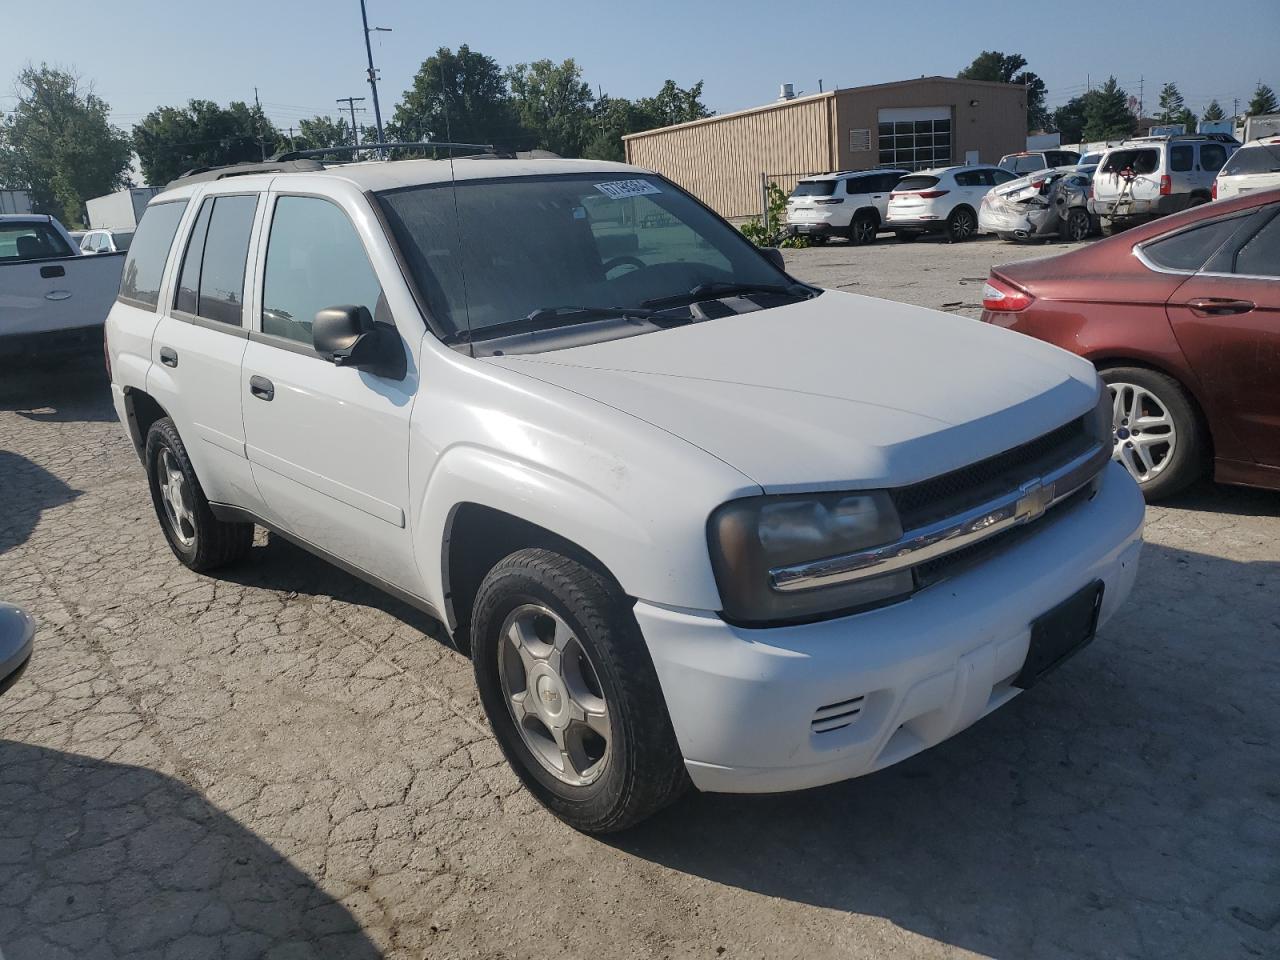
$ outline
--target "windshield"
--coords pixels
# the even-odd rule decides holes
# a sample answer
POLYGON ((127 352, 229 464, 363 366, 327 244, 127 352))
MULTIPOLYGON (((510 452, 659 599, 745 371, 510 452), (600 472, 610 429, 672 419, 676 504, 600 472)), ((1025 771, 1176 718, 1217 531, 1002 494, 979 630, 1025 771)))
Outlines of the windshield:
POLYGON ((1040 155, 1011 155, 1002 159, 999 166, 1008 171, 1021 174, 1043 169, 1047 166, 1045 158, 1040 155))
POLYGON ((810 181, 800 181, 793 192, 791 197, 827 197, 833 195, 837 180, 812 180, 810 181))
POLYGON ((75 254, 57 230, 46 222, 16 222, 0 223, 0 261, 11 262, 70 256, 75 254))
POLYGON ((485 329, 533 317, 631 308, 631 312, 691 303, 711 286, 789 288, 794 283, 737 232, 688 195, 657 177, 599 173, 466 181, 415 186, 382 192, 379 198, 414 281, 447 337, 485 338, 485 329))

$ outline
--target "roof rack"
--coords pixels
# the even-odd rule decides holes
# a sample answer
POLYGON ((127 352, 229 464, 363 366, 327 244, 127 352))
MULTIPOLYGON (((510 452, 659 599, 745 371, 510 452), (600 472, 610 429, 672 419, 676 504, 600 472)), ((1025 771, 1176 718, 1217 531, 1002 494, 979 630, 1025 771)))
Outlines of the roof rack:
POLYGON ((200 167, 184 172, 166 185, 166 189, 195 182, 214 181, 231 177, 262 173, 297 172, 313 172, 324 169, 324 165, 314 160, 295 159, 283 160, 272 160, 259 162, 249 161, 229 165, 200 167))
POLYGON ((441 148, 466 150, 477 153, 491 153, 495 151, 493 144, 480 144, 438 141, 396 142, 367 143, 356 146, 340 146, 283 152, 274 156, 273 161, 286 162, 343 153, 357 153, 361 151, 373 151, 382 152, 388 149, 397 149, 441 148))

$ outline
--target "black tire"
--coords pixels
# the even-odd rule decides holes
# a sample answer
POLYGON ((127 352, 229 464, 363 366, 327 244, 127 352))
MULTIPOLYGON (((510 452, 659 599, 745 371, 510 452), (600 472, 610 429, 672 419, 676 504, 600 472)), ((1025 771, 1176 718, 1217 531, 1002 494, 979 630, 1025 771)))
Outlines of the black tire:
POLYGON ((900 243, 910 243, 916 241, 921 235, 920 233, 908 231, 899 231, 895 232, 895 240, 900 243))
POLYGON ((852 245, 869 245, 876 241, 879 224, 878 219, 870 213, 860 213, 854 217, 848 230, 848 239, 852 245))
POLYGON ((472 658, 480 698, 500 748, 526 787, 549 811, 575 829, 593 834, 622 830, 646 818, 677 799, 689 783, 654 667, 626 597, 610 578, 560 553, 532 547, 507 556, 486 575, 476 596, 471 632, 472 658), (550 773, 534 755, 518 730, 502 688, 499 666, 501 632, 507 617, 522 605, 540 604, 560 617, 573 632, 590 659, 609 710, 612 733, 607 764, 596 780, 585 786, 569 785, 550 773))
POLYGON ((951 243, 964 242, 976 236, 978 225, 977 218, 972 209, 966 206, 959 206, 951 213, 946 222, 946 240, 951 243))
POLYGON ((176 557, 192 571, 205 572, 243 559, 251 549, 255 526, 250 523, 231 523, 220 521, 213 515, 182 441, 171 418, 158 419, 149 429, 145 446, 145 461, 149 487, 158 519, 167 540, 176 557), (180 534, 166 508, 161 490, 159 460, 166 451, 183 477, 190 519, 180 534), (190 532, 189 542, 185 542, 188 528, 190 532))
POLYGON ((1109 237, 1122 232, 1128 227, 1128 222, 1121 220, 1120 221, 1106 217, 1100 219, 1100 231, 1104 237, 1109 237))
MULTIPOLYGON (((1206 475, 1208 464, 1207 432, 1193 401, 1177 381, 1161 372, 1139 367, 1111 367, 1099 371, 1107 385, 1129 383, 1150 392, 1169 414, 1173 422, 1177 438, 1159 473, 1146 482, 1139 480, 1139 485, 1146 500, 1152 502, 1172 496, 1206 475)), ((1125 442, 1117 436, 1113 442, 1125 442)))
POLYGON ((1210 196, 1202 194, 1193 194, 1189 199, 1187 209, 1194 208, 1209 203, 1211 200, 1210 196))
POLYGON ((1091 219, 1089 214, 1085 209, 1077 207, 1069 210, 1067 216, 1062 219, 1060 227, 1060 238, 1067 242, 1080 242, 1087 238, 1091 229, 1091 219))

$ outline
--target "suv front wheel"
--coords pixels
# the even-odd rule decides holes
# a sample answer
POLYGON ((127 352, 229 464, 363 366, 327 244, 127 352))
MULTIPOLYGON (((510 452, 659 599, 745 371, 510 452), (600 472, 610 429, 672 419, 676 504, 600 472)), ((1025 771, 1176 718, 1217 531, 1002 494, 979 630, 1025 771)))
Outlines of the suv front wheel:
POLYGON ((197 572, 203 572, 242 559, 251 549, 254 532, 254 524, 222 522, 214 516, 196 476, 184 445, 171 419, 166 417, 155 422, 148 432, 145 450, 145 461, 152 500, 163 531, 173 552, 184 565, 197 572))
POLYGON ((472 621, 472 657, 480 698, 500 748, 526 787, 555 815, 577 830, 600 833, 624 829, 674 801, 687 786, 687 776, 654 668, 627 599, 612 580, 574 559, 546 549, 530 548, 508 555, 487 574, 477 593, 472 621))

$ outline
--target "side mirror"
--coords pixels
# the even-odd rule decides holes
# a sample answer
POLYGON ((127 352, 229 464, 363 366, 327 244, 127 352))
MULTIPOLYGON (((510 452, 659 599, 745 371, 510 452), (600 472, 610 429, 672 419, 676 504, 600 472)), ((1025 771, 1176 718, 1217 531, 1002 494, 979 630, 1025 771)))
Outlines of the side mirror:
POLYGON ((348 366, 367 370, 380 376, 403 380, 406 364, 403 349, 391 326, 376 323, 366 306, 339 305, 321 309, 315 316, 312 327, 313 344, 317 352, 337 366, 348 366))
POLYGON ((760 252, 775 266, 781 271, 785 272, 785 261, 783 253, 779 248, 773 247, 760 248, 760 252))

